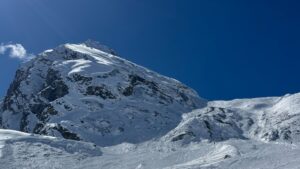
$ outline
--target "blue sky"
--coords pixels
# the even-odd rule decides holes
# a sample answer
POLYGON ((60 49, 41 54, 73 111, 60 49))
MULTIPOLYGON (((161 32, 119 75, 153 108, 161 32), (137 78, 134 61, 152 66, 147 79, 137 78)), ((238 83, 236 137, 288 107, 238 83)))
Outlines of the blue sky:
MULTIPOLYGON (((81 42, 87 39, 94 39, 115 49, 122 57, 166 75, 177 79, 197 90, 200 96, 210 99, 225 99, 283 95, 287 93, 300 92, 299 64, 300 60, 300 21, 300 2, 296 0, 279 1, 273 0, 225 0, 106 0, 0 0, 0 43, 18 43, 23 45, 29 53, 36 54, 46 49, 51 48, 67 42, 81 42)), ((17 58, 11 59, 6 51, 5 55, 0 55, 0 96, 4 95, 9 84, 13 78, 15 71, 21 62, 17 58)))

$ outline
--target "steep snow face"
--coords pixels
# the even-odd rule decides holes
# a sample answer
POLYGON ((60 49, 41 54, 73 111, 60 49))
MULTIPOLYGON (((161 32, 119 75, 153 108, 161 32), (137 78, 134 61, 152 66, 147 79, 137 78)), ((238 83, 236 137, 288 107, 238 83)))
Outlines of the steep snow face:
POLYGON ((124 142, 137 143, 161 136, 177 126, 180 121, 182 114, 206 105, 206 101, 200 98, 195 91, 175 80, 161 75, 116 56, 112 50, 95 42, 89 41, 81 44, 65 44, 55 49, 47 50, 36 58, 25 64, 17 71, 14 81, 11 85, 3 102, 1 118, 2 127, 22 131, 66 138, 68 139, 89 141, 101 145, 112 145, 124 142))

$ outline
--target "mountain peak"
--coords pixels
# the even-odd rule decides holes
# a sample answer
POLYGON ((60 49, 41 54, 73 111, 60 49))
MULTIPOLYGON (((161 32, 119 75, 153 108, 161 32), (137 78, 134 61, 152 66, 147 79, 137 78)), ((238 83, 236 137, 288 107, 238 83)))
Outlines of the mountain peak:
POLYGON ((46 51, 19 69, 13 82, 4 100, 2 108, 1 121, 3 127, 27 132, 67 138, 68 139, 88 141, 101 145, 108 145, 117 144, 125 141, 133 143, 139 143, 163 135, 180 123, 181 115, 194 109, 203 107, 206 103, 195 91, 174 79, 166 77, 126 60, 113 55, 110 49, 90 40, 80 44, 66 44, 52 50, 46 51))
POLYGON ((103 45, 97 41, 96 41, 89 39, 88 40, 82 43, 83 44, 89 47, 97 49, 110 54, 117 55, 115 51, 109 47, 105 45, 103 45))

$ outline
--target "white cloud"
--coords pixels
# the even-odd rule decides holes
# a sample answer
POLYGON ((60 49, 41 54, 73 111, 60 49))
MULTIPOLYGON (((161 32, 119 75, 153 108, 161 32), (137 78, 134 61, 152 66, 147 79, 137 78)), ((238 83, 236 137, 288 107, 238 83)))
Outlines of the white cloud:
POLYGON ((0 44, 0 55, 4 55, 7 51, 9 55, 9 57, 14 58, 21 59, 19 60, 27 61, 33 58, 35 56, 32 54, 28 54, 26 50, 23 46, 22 44, 2 44, 4 43, 0 44))

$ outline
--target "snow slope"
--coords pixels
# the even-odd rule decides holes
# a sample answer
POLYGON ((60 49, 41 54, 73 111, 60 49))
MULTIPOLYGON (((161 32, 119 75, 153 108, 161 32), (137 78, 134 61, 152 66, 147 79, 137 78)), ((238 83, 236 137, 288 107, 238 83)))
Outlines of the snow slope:
POLYGON ((118 57, 114 51, 93 41, 88 41, 80 44, 66 44, 43 52, 36 58, 21 66, 3 101, 0 102, 0 122, 3 129, 0 129, 0 168, 16 169, 20 168, 53 169, 71 168, 78 169, 175 169, 251 169, 300 168, 300 93, 278 97, 272 97, 248 99, 239 99, 228 101, 207 101, 199 97, 195 91, 174 79, 166 77, 118 57), (41 135, 29 134, 34 133, 41 135))
POLYGON ((167 143, 160 141, 149 141, 142 144, 136 144, 124 143, 114 146, 100 148, 89 143, 59 139, 51 137, 34 136, 19 132, 8 130, 0 130, 1 146, 1 153, 4 155, 0 157, 0 168, 13 169, 25 168, 28 169, 61 169, 65 168, 80 169, 171 169, 230 169, 251 169, 255 168, 266 169, 284 168, 295 169, 299 168, 300 152, 300 148, 299 144, 267 143, 251 140, 229 139, 230 140, 214 143, 205 141, 197 143, 193 143, 183 146, 167 143))

